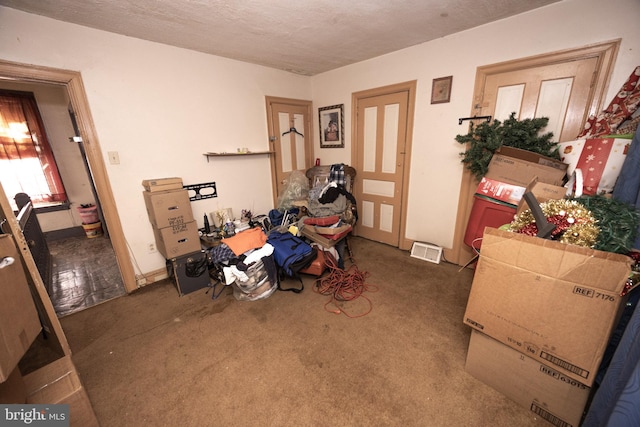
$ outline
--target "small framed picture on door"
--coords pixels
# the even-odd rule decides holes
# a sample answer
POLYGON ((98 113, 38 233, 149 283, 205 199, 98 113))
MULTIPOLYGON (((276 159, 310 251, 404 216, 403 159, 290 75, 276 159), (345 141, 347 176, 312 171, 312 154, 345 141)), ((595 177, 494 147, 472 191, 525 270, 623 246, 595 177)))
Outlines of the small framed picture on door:
POLYGON ((320 147, 321 148, 344 148, 343 104, 319 108, 320 147))

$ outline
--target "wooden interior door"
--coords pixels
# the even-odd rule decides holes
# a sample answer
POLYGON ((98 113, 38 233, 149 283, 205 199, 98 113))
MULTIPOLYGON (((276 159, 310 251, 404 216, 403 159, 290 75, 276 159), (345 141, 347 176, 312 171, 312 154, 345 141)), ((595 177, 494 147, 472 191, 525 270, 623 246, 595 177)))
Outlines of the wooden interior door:
POLYGON ((588 101, 591 90, 591 82, 597 67, 597 58, 593 57, 559 64, 552 67, 542 66, 488 75, 485 81, 484 91, 478 115, 489 116, 504 122, 513 111, 518 119, 544 117, 549 117, 549 122, 544 131, 554 133, 553 141, 559 142, 575 139, 586 120, 588 101))
POLYGON ((271 157, 272 180, 274 197, 274 206, 284 190, 284 186, 291 173, 296 170, 304 172, 313 165, 313 155, 311 115, 312 101, 267 97, 267 110, 269 129, 270 149, 273 153, 271 157))
POLYGON ((355 235, 394 246, 404 246, 400 236, 404 234, 404 218, 406 214, 406 202, 408 169, 410 156, 410 125, 413 115, 411 86, 407 87, 391 87, 384 93, 365 93, 354 94, 355 128, 355 153, 352 157, 357 172, 355 190, 359 219, 355 228, 355 235))
MULTIPOLYGON (((47 291, 47 287, 42 278, 31 252, 29 243, 25 237, 4 189, 0 183, 0 232, 13 235, 21 259, 15 261, 24 266, 27 279, 42 326, 44 335, 48 338, 43 342, 54 351, 63 355, 70 355, 71 351, 65 335, 47 291)), ((12 301, 3 301, 2 304, 10 304, 12 301)))
MULTIPOLYGON (((575 139, 589 115, 596 115, 601 109, 604 95, 620 40, 531 58, 482 67, 478 68, 471 116, 490 116, 503 122, 513 111, 519 119, 539 117, 549 117, 549 123, 546 130, 554 133, 554 140, 560 142, 575 139)), ((478 183, 474 176, 465 169, 461 186, 453 248, 444 250, 446 259, 460 265, 466 265, 476 254, 471 248, 464 244, 463 240, 473 204, 473 196, 478 183)))

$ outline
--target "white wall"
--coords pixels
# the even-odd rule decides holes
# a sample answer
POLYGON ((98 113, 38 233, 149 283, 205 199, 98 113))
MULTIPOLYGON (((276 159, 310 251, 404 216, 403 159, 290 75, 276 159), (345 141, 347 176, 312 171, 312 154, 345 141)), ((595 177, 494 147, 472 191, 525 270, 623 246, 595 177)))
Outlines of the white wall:
POLYGON ((142 179, 181 176, 186 185, 216 181, 219 197, 191 203, 194 215, 202 227, 204 213, 228 206, 238 213, 246 207, 256 213, 266 213, 272 206, 272 197, 269 160, 267 156, 213 159, 208 163, 203 153, 211 151, 234 151, 238 147, 247 147, 253 151, 267 150, 268 146, 265 95, 310 100, 309 78, 267 68, 91 29, 0 7, 0 59, 81 72, 97 133, 125 235, 135 261, 136 274, 164 268, 165 262, 160 254, 147 254, 147 244, 154 240, 141 192, 142 179), (118 151, 120 165, 107 164, 108 151, 118 151))
POLYGON ((460 184, 463 170, 459 154, 464 148, 454 140, 456 135, 468 133, 468 122, 458 125, 458 118, 470 116, 476 67, 551 52, 622 38, 622 42, 606 99, 605 107, 636 66, 640 65, 640 0, 566 0, 537 10, 370 60, 312 77, 313 100, 316 107, 339 104, 345 104, 345 149, 315 149, 324 164, 342 162, 349 163, 351 159, 351 93, 410 80, 417 80, 416 108, 414 121, 409 200, 406 237, 413 240, 430 242, 446 247, 452 247, 460 184), (451 103, 430 105, 432 79, 453 75, 451 103))
MULTIPOLYGON (((345 104, 345 149, 315 149, 323 164, 351 161, 351 92, 412 80, 418 80, 406 237, 449 247, 452 243, 462 169, 459 153, 463 149, 454 139, 457 134, 468 132, 466 125, 459 126, 457 118, 469 116, 476 67, 484 65, 621 38, 622 44, 606 100, 607 104, 635 66, 640 65, 640 3, 636 0, 566 0, 541 9, 309 78, 207 55, 98 31, 0 7, 0 59, 81 71, 103 153, 118 151, 121 164, 106 167, 129 245, 142 273, 165 266, 160 254, 146 254, 147 243, 154 241, 140 192, 142 179, 181 175, 186 184, 216 181, 220 197, 191 203, 201 226, 203 212, 225 207, 265 212, 273 205, 267 158, 214 159, 208 164, 202 153, 247 147, 252 150, 265 150, 268 143, 264 95, 314 100, 314 107, 345 104), (430 105, 431 79, 453 75, 451 103, 430 105)), ((318 128, 317 114, 313 114, 315 134, 318 128)))

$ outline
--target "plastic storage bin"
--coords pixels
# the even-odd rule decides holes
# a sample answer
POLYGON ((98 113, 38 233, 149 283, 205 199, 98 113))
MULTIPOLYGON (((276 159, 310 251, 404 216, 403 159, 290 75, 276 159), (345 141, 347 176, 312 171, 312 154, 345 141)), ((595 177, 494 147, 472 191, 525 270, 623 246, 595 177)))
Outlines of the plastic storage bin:
POLYGON ((477 250, 480 250, 483 235, 485 227, 491 227, 498 228, 505 224, 511 223, 516 213, 516 207, 498 201, 490 198, 481 196, 476 194, 465 234, 464 241, 465 244, 477 250))
POLYGON ((83 205, 79 207, 78 206, 77 210, 81 218, 83 224, 90 224, 95 223, 99 221, 98 211, 97 210, 97 206, 93 205, 83 205))

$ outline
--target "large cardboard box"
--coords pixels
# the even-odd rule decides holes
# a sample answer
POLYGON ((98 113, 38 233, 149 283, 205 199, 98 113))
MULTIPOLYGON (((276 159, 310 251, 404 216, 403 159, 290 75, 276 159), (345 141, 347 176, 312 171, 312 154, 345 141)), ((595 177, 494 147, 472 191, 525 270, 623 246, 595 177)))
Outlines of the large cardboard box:
POLYGON ((525 187, 535 178, 542 182, 557 185, 562 185, 566 175, 567 165, 557 160, 528 151, 510 147, 502 146, 493 156, 490 162, 487 173, 485 177, 493 180, 525 187))
POLYGON ((171 177, 169 178, 151 179, 143 180, 142 185, 146 191, 151 192, 155 192, 172 190, 181 189, 183 188, 183 182, 181 178, 177 177, 171 177))
MULTIPOLYGON (((566 196, 567 188, 560 186, 544 183, 537 180, 537 177, 527 186, 525 192, 531 192, 540 204, 550 200, 557 200, 564 199, 566 196)), ((517 213, 519 213, 530 208, 523 197, 518 204, 517 213)))
POLYGON ((24 376, 24 381, 27 391, 27 404, 69 404, 70 426, 90 427, 99 425, 86 391, 83 386, 70 356, 65 356, 35 371, 24 376))
POLYGON ((544 419, 557 426, 579 426, 591 389, 587 386, 559 372, 555 369, 529 357, 490 337, 474 330, 471 336, 465 367, 468 373, 544 419))
POLYGON ((464 317, 466 324, 541 362, 552 366, 560 372, 591 387, 611 333, 617 322, 626 299, 621 294, 630 272, 631 258, 621 255, 495 229, 487 227, 484 232, 482 248, 476 269, 464 317))
POLYGON ((169 227, 153 230, 158 251, 167 259, 169 259, 195 252, 201 249, 200 237, 198 231, 196 220, 191 222, 179 224, 169 227))
POLYGON ((0 270, 0 303, 2 307, 0 311, 0 382, 7 380, 35 339, 41 331, 41 325, 31 293, 21 259, 12 236, 8 234, 0 234, 0 260, 3 260, 3 266, 0 270))
POLYGON ((16 367, 10 375, 8 379, 0 383, 0 404, 25 404, 27 398, 26 389, 22 375, 18 367, 16 367))
POLYGON ((190 222, 194 220, 189 197, 188 190, 176 190, 160 192, 142 192, 150 222, 156 228, 163 228, 182 224, 190 222))

